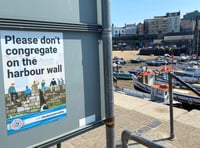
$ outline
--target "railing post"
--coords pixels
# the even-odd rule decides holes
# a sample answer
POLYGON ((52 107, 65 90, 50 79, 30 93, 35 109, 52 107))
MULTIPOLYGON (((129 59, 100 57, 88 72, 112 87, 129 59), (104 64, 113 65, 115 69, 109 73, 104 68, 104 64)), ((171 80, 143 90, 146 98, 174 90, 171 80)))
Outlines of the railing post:
POLYGON ((169 89, 169 100, 170 106, 169 104, 170 110, 170 139, 174 139, 174 128, 173 113, 173 98, 172 83, 172 73, 170 73, 172 72, 168 73, 169 89))
POLYGON ((135 133, 128 130, 124 130, 122 133, 121 138, 122 144, 122 148, 128 148, 128 143, 129 139, 132 140, 136 141, 137 143, 141 144, 150 148, 164 148, 164 147, 151 141, 144 138, 140 136, 135 133))
POLYGON ((61 148, 61 143, 58 143, 57 146, 57 148, 61 148))
POLYGON ((105 110, 106 118, 105 122, 106 128, 106 132, 107 148, 115 148, 115 138, 114 127, 115 123, 114 116, 114 107, 113 88, 113 81, 112 62, 112 36, 111 21, 111 17, 110 4, 111 0, 102 0, 102 28, 103 50, 104 71, 104 82, 105 94, 105 110))
POLYGON ((130 138, 131 132, 127 130, 124 130, 121 135, 122 147, 123 148, 128 148, 128 141, 130 138))

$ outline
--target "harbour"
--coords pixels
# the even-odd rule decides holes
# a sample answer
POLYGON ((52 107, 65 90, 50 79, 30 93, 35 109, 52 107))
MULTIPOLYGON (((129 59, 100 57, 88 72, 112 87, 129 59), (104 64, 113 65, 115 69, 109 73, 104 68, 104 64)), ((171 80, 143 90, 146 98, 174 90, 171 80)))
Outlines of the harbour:
MULTIPOLYGON (((122 66, 121 66, 120 70, 124 72, 125 73, 129 73, 129 70, 136 69, 142 66, 146 66, 146 63, 145 62, 139 63, 131 63, 130 61, 131 59, 135 59, 139 57, 143 58, 147 60, 153 60, 158 56, 149 55, 151 56, 142 55, 138 55, 139 51, 113 51, 112 54, 113 52, 113 57, 118 57, 116 56, 123 58, 126 62, 127 63, 122 66)), ((132 80, 128 80, 118 79, 117 82, 117 86, 121 88, 126 88, 128 89, 133 90, 135 89, 133 83, 133 81, 132 80)), ((161 65, 163 66, 151 66, 150 68, 154 70, 163 68, 165 66, 161 65)))
MULTIPOLYGON (((137 51, 121 51, 121 60, 122 58, 127 63, 120 66, 120 71, 124 73, 130 73, 130 70, 134 70, 139 69, 145 67, 148 74, 144 74, 144 78, 142 78, 144 82, 139 82, 141 79, 137 81, 134 74, 133 80, 129 80, 117 79, 117 81, 114 81, 115 91, 119 91, 124 93, 125 94, 157 102, 165 102, 165 104, 168 104, 169 100, 169 94, 168 90, 169 88, 168 84, 168 80, 164 80, 155 82, 156 81, 152 79, 156 79, 158 78, 153 78, 156 73, 164 73, 164 70, 168 70, 170 66, 171 67, 170 69, 173 67, 175 68, 177 63, 175 64, 164 64, 153 66, 147 66, 147 62, 133 63, 132 64, 130 59, 139 58, 137 57, 142 58, 146 60, 147 61, 152 61, 159 58, 158 56, 142 56, 138 55, 137 51), (165 91, 161 86, 163 86, 163 81, 166 85, 165 91), (143 83, 150 83, 149 86, 143 83), (132 52, 132 57, 130 56, 130 52, 132 52), (152 89, 154 86, 155 90, 152 89), (128 53, 128 57, 126 56, 128 53), (152 72, 152 76, 150 76, 151 74, 152 72), (157 100, 155 99, 153 98, 157 98, 157 100), (145 89, 148 88, 148 90, 145 89), (162 100, 164 101, 159 101, 162 100)), ((189 76, 185 77, 186 76, 180 76, 180 79, 185 80, 182 82, 188 84, 189 88, 186 88, 184 84, 182 84, 176 80, 173 80, 173 96, 174 106, 177 107, 188 110, 189 111, 193 109, 199 109, 199 101, 200 101, 198 93, 200 88, 196 87, 200 84, 197 80, 195 84, 190 83, 195 80, 193 78, 189 76), (188 82, 184 82, 186 79, 188 82)), ((164 74, 162 74, 166 79, 170 70, 168 71, 164 74)), ((116 52, 112 54, 116 57, 117 53, 116 52)), ((140 72, 140 77, 142 76, 142 72, 140 72)), ((198 80, 200 78, 194 78, 198 80)), ((118 51, 118 55, 119 53, 120 51, 118 51)), ((175 73, 175 71, 172 72, 175 73)))

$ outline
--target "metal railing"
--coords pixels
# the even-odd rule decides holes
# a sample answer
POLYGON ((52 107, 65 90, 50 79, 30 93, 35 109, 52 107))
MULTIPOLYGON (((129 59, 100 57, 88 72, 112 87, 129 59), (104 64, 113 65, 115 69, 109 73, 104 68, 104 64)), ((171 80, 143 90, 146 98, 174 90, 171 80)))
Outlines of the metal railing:
POLYGON ((164 148, 164 147, 151 141, 144 138, 135 133, 128 130, 124 130, 122 133, 121 138, 122 144, 122 148, 128 148, 128 142, 129 140, 133 140, 141 144, 150 148, 164 148))
POLYGON ((194 88, 189 84, 185 82, 174 74, 175 73, 169 73, 169 76, 170 74, 172 78, 173 78, 185 86, 192 91, 197 95, 200 96, 200 92, 194 88))
MULTIPOLYGON (((174 139, 174 130, 173 113, 173 101, 172 80, 173 78, 185 86, 199 96, 200 96, 200 92, 192 87, 191 85, 185 82, 175 75, 175 74, 171 72, 169 73, 168 74, 169 94, 169 98, 170 116, 170 135, 169 139, 174 139)), ((128 130, 124 130, 122 133, 121 138, 122 144, 122 148, 128 148, 128 142, 129 140, 133 140, 141 144, 150 148, 164 148, 164 146, 162 146, 142 137, 135 133, 128 130)))

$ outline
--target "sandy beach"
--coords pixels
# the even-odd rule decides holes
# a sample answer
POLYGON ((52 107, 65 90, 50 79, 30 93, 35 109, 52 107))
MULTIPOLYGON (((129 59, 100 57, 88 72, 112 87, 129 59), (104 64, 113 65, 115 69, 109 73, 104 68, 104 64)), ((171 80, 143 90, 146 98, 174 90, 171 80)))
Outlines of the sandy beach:
MULTIPOLYGON (((112 51, 112 57, 118 57, 123 58, 126 62, 126 64, 122 66, 120 70, 126 73, 128 73, 129 70, 139 68, 141 66, 147 65, 146 64, 145 62, 141 63, 130 63, 130 62, 131 59, 135 59, 139 57, 147 60, 155 59, 156 57, 157 56, 143 55, 138 55, 139 51, 135 51, 136 50, 132 51, 112 51)), ((133 82, 132 80, 118 80, 117 82, 117 86, 121 88, 127 88, 132 90, 134 89, 133 82)), ((159 67, 156 67, 152 66, 151 68, 154 69, 159 67)))
POLYGON ((112 57, 116 57, 115 56, 123 58, 125 61, 129 61, 131 59, 137 59, 135 58, 140 57, 146 59, 154 59, 155 57, 154 56, 144 55, 139 55, 139 50, 132 50, 130 51, 112 51, 112 57))

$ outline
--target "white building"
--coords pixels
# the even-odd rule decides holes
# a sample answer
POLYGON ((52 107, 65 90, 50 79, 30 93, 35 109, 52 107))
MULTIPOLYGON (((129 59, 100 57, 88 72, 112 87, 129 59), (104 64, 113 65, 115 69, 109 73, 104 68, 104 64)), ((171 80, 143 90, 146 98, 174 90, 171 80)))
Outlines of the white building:
POLYGON ((116 37, 117 36, 128 36, 132 35, 137 34, 137 26, 134 24, 125 24, 125 26, 123 27, 116 27, 112 26, 112 35, 116 37))
POLYGON ((125 32, 125 28, 123 27, 113 27, 113 36, 125 36, 126 35, 125 32))
POLYGON ((180 10, 179 12, 169 13, 166 14, 167 20, 168 18, 168 32, 180 32, 180 21, 181 23, 180 14, 180 10))
POLYGON ((145 32, 147 32, 147 34, 162 34, 174 32, 180 32, 180 23, 181 21, 180 16, 180 12, 174 12, 172 13, 166 13, 166 15, 164 16, 155 16, 154 19, 146 19, 144 20, 145 24, 145 32))

